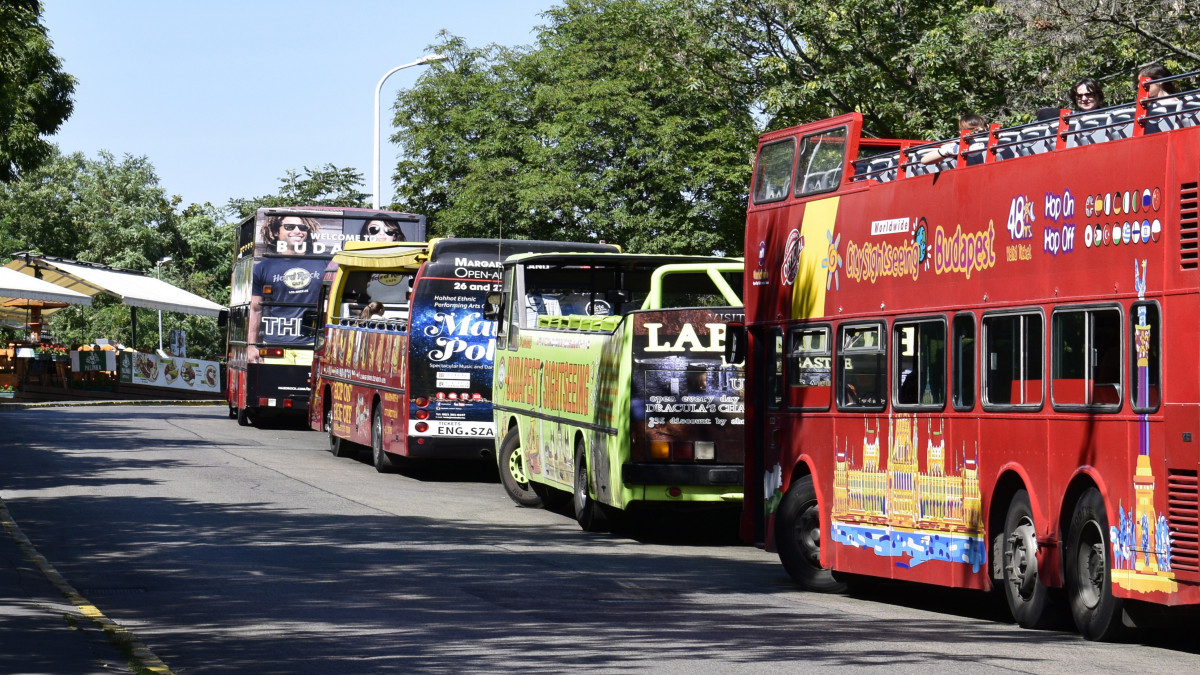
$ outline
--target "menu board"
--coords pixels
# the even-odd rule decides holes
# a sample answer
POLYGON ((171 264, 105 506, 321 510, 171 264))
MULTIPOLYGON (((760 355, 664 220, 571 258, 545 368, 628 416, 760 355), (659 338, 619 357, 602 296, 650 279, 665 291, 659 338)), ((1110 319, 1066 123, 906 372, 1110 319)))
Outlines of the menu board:
POLYGON ((163 358, 151 353, 133 352, 121 352, 119 359, 119 382, 126 383, 207 392, 220 392, 221 387, 219 362, 177 357, 163 358))

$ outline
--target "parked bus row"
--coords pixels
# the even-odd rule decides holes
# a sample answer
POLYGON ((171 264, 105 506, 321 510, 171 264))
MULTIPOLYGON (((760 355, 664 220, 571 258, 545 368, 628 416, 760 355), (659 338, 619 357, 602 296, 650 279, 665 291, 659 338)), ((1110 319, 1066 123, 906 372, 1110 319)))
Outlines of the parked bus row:
POLYGON ((1011 129, 991 128, 972 148, 984 161, 915 167, 915 153, 929 142, 867 138, 857 112, 762 135, 757 151, 744 240, 745 260, 629 255, 604 245, 468 240, 349 245, 333 258, 309 328, 321 334, 312 372, 310 424, 328 433, 334 454, 369 446, 381 471, 406 457, 495 457, 507 495, 527 507, 572 501, 581 527, 599 530, 614 513, 639 503, 743 503, 742 538, 777 552, 787 572, 809 591, 839 591, 853 578, 876 577, 1003 593, 1019 625, 1047 626, 1061 607, 1089 640, 1115 638, 1163 608, 1200 606, 1200 389, 1193 322, 1200 306, 1200 90, 1152 100, 1142 82, 1136 103, 1011 129), (381 317, 363 310, 379 301, 381 317))
POLYGON ((313 360, 309 425, 328 434, 330 449, 337 457, 369 450, 377 471, 390 471, 407 458, 496 460, 504 487, 515 502, 529 507, 574 498, 578 521, 587 530, 603 529, 610 513, 639 502, 740 504, 742 498, 741 371, 723 363, 725 323, 741 319, 741 260, 699 257, 628 255, 607 244, 449 238, 423 243, 351 243, 333 258, 308 323, 317 336, 313 360))

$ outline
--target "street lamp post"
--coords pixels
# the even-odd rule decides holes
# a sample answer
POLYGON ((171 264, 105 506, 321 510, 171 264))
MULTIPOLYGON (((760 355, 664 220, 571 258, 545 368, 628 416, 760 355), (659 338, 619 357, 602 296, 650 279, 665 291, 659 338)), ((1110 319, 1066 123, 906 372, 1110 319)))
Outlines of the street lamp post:
POLYGON ((383 84, 391 75, 405 68, 432 63, 444 60, 448 58, 440 54, 428 54, 410 63, 395 67, 386 73, 379 81, 375 90, 374 101, 374 136, 373 159, 373 180, 372 209, 379 209, 379 200, 380 186, 379 182, 380 164, 380 97, 383 84))
MULTIPOLYGON (((158 311, 158 349, 161 351, 163 347, 162 312, 160 308, 158 311)), ((156 264, 156 278, 161 281, 161 267, 163 264, 171 262, 173 259, 170 255, 159 260, 156 264)))

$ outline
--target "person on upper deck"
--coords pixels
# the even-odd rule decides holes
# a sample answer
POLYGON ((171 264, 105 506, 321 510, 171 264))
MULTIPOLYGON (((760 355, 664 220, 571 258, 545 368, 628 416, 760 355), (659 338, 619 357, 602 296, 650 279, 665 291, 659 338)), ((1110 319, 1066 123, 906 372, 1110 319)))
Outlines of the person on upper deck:
POLYGON ((1068 102, 1076 112, 1086 112, 1104 107, 1105 101, 1102 89, 1097 81, 1091 78, 1082 78, 1075 83, 1068 92, 1068 102))
MULTIPOLYGON (((922 164, 935 164, 945 159, 957 156, 959 147, 959 141, 952 141, 941 145, 935 149, 929 149, 922 152, 919 159, 922 164)), ((979 134, 987 130, 987 122, 982 116, 972 113, 967 113, 960 117, 959 124, 960 133, 965 131, 971 134, 979 134)), ((987 141, 985 137, 976 136, 970 140, 966 152, 966 165, 970 166, 982 163, 984 158, 982 152, 986 147, 987 141)))
MULTIPOLYGON (((1146 90, 1147 98, 1168 97, 1178 93, 1178 89, 1174 80, 1163 83, 1153 82, 1148 84, 1146 90)), ((1138 74, 1135 83, 1136 87, 1143 76, 1155 80, 1172 76, 1170 71, 1165 66, 1156 63, 1141 69, 1138 74)), ((1177 100, 1173 98, 1164 98, 1157 103, 1165 103, 1177 100)))
MULTIPOLYGON (((1154 82, 1148 83, 1145 90, 1146 98, 1147 117, 1145 121, 1145 133, 1150 134, 1179 127, 1180 121, 1174 113, 1181 101, 1173 95, 1178 94, 1178 88, 1174 80, 1162 83, 1154 82)), ((1135 78, 1135 92, 1140 96, 1141 81, 1143 77, 1153 80, 1170 77, 1171 73, 1165 66, 1156 63, 1142 68, 1135 78)))

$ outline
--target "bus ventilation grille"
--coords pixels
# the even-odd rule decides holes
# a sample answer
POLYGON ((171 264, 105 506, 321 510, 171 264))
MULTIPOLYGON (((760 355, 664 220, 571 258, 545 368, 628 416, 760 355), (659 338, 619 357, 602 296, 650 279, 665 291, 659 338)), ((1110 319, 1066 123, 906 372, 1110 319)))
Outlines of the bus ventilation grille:
POLYGON ((1198 499, 1198 480, 1196 471, 1186 471, 1168 470, 1168 520, 1171 539, 1171 568, 1183 571, 1200 572, 1200 511, 1200 499, 1198 499))
POLYGON ((1200 203, 1198 199, 1198 184, 1194 182, 1182 184, 1180 191, 1180 205, 1179 228, 1181 263, 1181 269, 1196 269, 1200 264, 1200 214, 1198 210, 1200 203))

